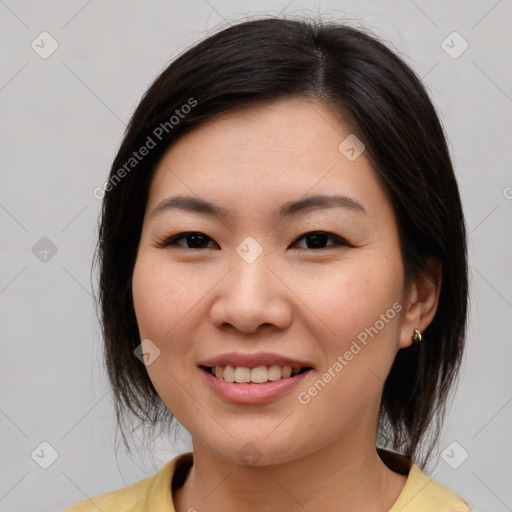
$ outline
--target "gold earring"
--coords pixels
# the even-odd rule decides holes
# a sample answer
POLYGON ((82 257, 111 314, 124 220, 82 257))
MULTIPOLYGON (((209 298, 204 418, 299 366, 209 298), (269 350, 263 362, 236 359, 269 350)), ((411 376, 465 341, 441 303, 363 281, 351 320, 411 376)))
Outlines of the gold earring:
POLYGON ((415 328, 413 334, 412 338, 413 342, 414 342, 418 343, 422 341, 422 334, 420 330, 416 329, 415 328))

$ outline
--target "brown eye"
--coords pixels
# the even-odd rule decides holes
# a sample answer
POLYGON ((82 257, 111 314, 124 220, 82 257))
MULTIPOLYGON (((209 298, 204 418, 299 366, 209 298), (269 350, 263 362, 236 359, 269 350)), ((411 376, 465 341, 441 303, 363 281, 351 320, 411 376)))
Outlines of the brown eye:
POLYGON ((199 232, 187 232, 178 234, 159 242, 158 244, 160 247, 164 247, 177 246, 190 249, 199 249, 208 248, 207 245, 209 241, 213 241, 212 239, 203 233, 199 232))
POLYGON ((295 243, 301 240, 306 240, 306 247, 301 247, 301 249, 326 249, 337 246, 342 245, 350 245, 344 240, 338 236, 331 233, 324 232, 318 231, 320 232, 313 232, 307 233, 301 236, 295 243), (329 239, 335 241, 327 246, 326 245, 329 239))

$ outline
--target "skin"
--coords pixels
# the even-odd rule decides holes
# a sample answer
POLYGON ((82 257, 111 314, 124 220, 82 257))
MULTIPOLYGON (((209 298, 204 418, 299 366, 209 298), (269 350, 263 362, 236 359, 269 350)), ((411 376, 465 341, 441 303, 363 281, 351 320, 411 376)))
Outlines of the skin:
POLYGON ((385 511, 392 507, 407 479, 383 464, 375 449, 382 387, 398 350, 410 345, 414 328, 425 329, 432 320, 438 304, 439 280, 416 279, 406 289, 395 216, 386 190, 363 152, 355 161, 349 161, 337 147, 352 131, 327 105, 302 99, 287 99, 222 115, 185 135, 167 150, 155 173, 151 186, 133 278, 133 297, 141 339, 151 339, 161 353, 146 369, 161 399, 193 437, 194 464, 184 485, 174 495, 176 512, 184 512, 193 507, 202 512, 223 510, 266 511, 385 511), (216 396, 196 366, 207 358, 234 351, 245 353, 272 352, 311 362, 315 368, 300 385, 271 402, 257 405, 232 404, 216 396), (396 302, 403 307, 306 406, 298 401, 297 394, 313 385, 364 330, 374 324, 396 302), (346 208, 317 209, 282 219, 275 214, 280 204, 315 194, 345 194, 363 205, 365 213, 346 208), (229 211, 226 218, 169 208, 151 217, 151 213, 162 200, 180 194, 203 198, 229 211), (238 255, 236 247, 249 235, 263 248, 260 256, 250 264, 238 255), (184 237, 175 246, 159 247, 158 242, 187 230, 206 234, 202 249, 184 237), (343 238, 351 245, 340 245, 327 236, 318 249, 304 234, 317 230, 343 238), (252 443, 262 455, 256 464, 245 463, 236 454, 247 443, 252 443))

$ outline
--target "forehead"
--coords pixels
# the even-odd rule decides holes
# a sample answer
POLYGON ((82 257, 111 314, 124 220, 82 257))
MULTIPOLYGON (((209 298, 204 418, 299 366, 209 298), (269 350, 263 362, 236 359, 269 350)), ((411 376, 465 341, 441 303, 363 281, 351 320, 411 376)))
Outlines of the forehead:
POLYGON ((363 151, 358 158, 347 158, 345 141, 352 142, 354 137, 348 125, 327 105, 302 99, 287 99, 224 114, 198 127, 177 140, 165 153, 156 170, 151 187, 148 208, 171 195, 194 195, 231 209, 275 211, 275 206, 307 195, 339 193, 364 202, 369 213, 382 213, 383 208, 391 209, 384 185, 363 151))

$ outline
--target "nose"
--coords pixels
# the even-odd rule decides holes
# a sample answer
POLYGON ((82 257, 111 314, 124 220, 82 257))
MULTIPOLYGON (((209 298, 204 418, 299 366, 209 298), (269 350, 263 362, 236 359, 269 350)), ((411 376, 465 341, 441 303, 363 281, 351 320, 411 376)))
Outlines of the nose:
POLYGON ((219 328, 225 328, 229 326, 247 334, 253 334, 259 329, 271 328, 285 329, 290 325, 292 318, 292 306, 291 293, 278 269, 271 268, 267 259, 261 256, 255 261, 249 264, 235 253, 233 260, 233 267, 215 288, 216 294, 210 310, 210 317, 213 323, 219 328))

